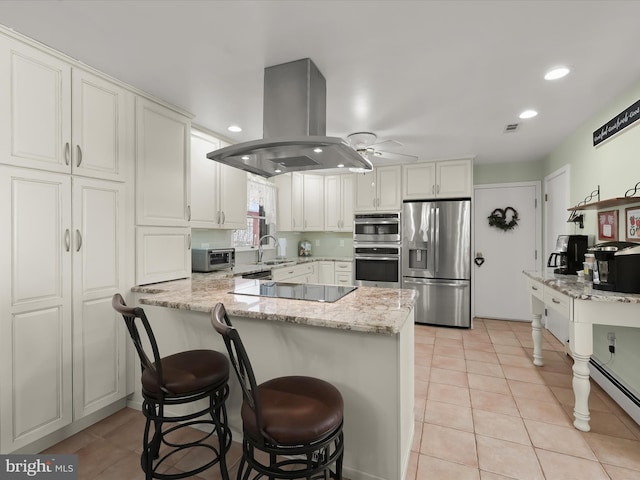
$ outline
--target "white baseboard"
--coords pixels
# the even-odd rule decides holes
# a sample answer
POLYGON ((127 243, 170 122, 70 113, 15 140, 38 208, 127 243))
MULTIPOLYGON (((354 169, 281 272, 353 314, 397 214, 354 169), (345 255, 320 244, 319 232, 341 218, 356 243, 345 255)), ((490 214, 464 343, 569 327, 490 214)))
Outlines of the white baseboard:
POLYGON ((629 387, 618 377, 592 356, 589 366, 591 376, 596 383, 607 392, 612 399, 633 419, 636 423, 640 425, 640 399, 637 393, 629 387))

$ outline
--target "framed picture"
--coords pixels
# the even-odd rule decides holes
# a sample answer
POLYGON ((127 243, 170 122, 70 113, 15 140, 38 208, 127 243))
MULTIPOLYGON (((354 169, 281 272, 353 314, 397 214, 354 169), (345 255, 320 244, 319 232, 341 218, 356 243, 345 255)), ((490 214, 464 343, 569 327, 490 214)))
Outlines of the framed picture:
MULTIPOLYGON (((604 211, 598 212, 598 239, 608 241, 618 241, 618 210, 611 210, 609 211, 604 211)), ((637 213, 640 214, 640 209, 637 213)), ((640 237, 640 230, 639 233, 639 239, 640 237)))
POLYGON ((625 209, 625 215, 626 219, 625 226, 625 233, 627 241, 635 242, 640 241, 640 207, 631 207, 625 209))

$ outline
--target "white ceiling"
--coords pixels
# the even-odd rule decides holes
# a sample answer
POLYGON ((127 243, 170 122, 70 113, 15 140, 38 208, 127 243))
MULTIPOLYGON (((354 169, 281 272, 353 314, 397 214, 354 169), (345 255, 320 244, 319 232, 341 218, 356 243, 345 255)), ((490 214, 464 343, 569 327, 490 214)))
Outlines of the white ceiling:
POLYGON ((63 52, 98 69, 196 114, 193 121, 238 142, 262 138, 262 85, 264 67, 308 57, 315 62, 327 81, 327 135, 343 137, 357 131, 374 131, 380 140, 395 139, 404 145, 385 149, 429 160, 474 156, 479 164, 542 159, 581 124, 640 79, 640 62, 638 58, 640 1, 327 1, 65 1, 5 1, 0 1, 0 23, 63 52), (552 83, 542 79, 546 70, 561 63, 572 68, 571 75, 552 83), (531 107, 540 113, 535 119, 519 120, 518 113, 531 107), (517 133, 503 133, 506 124, 521 123, 517 133), (231 123, 241 125, 244 131, 236 135, 226 130, 231 123))

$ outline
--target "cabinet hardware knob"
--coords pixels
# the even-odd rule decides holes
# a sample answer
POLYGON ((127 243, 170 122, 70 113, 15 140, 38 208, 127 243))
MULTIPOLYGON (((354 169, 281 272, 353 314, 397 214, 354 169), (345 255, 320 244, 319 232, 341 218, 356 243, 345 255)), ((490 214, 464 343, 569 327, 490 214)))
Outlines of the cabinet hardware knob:
POLYGON ((70 146, 69 142, 66 142, 64 152, 65 164, 68 165, 70 164, 70 146))
POLYGON ((187 207, 187 221, 190 221, 191 219, 191 208, 189 204, 187 207))
POLYGON ((82 236, 80 231, 78 230, 80 229, 76 229, 76 244, 77 242, 76 252, 79 252, 82 246, 82 236))
POLYGON ((64 238, 66 250, 68 253, 70 250, 70 231, 71 230, 67 229, 65 231, 65 236, 64 238))
POLYGON ((226 216, 224 211, 222 211, 222 224, 223 226, 226 222, 226 216))
POLYGON ((83 158, 82 155, 82 151, 80 145, 77 145, 77 167, 80 167, 83 158))
POLYGON ((192 238, 191 240, 191 235, 189 232, 188 237, 188 250, 192 249, 191 248, 191 244, 192 238))
POLYGON ((530 287, 535 291, 536 291, 539 289, 535 286, 530 287))
POLYGON ((552 302, 558 304, 562 303, 556 299, 557 298, 552 298, 552 302))

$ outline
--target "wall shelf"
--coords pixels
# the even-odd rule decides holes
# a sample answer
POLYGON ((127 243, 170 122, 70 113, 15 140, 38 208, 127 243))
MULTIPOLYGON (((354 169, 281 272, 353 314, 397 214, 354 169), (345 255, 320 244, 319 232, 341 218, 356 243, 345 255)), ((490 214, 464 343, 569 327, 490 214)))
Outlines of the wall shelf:
POLYGON ((619 197, 605 200, 572 207, 567 210, 570 211, 593 210, 600 210, 608 208, 617 207, 634 203, 640 203, 640 197, 619 197))

